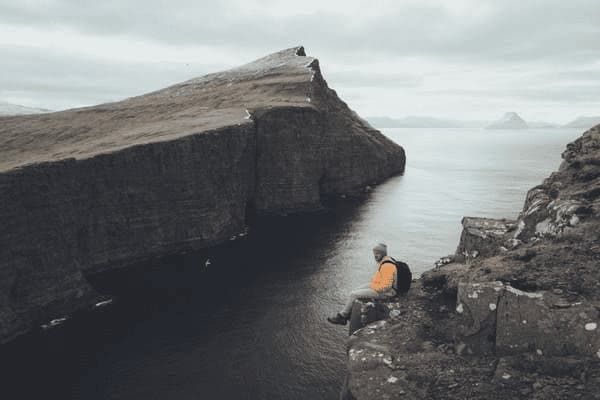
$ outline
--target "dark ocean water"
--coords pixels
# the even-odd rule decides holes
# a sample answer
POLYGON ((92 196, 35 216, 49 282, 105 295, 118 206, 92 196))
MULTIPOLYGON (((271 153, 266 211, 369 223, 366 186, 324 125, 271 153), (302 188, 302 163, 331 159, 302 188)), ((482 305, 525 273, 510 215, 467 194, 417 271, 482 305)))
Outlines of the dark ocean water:
POLYGON ((431 267, 436 258, 454 252, 460 233, 462 216, 516 217, 527 191, 558 167, 564 146, 582 132, 575 130, 490 131, 471 129, 389 129, 384 132, 407 149, 407 169, 405 175, 392 178, 375 189, 365 200, 340 202, 333 212, 260 221, 246 240, 227 244, 219 249, 162 260, 92 278, 99 289, 116 297, 117 301, 110 307, 69 320, 63 326, 44 332, 37 332, 0 349, 0 382, 7 399, 336 399, 344 377, 346 328, 328 325, 324 317, 338 309, 349 290, 368 280, 373 271, 370 248, 378 241, 385 241, 393 255, 408 262, 417 274, 431 267))

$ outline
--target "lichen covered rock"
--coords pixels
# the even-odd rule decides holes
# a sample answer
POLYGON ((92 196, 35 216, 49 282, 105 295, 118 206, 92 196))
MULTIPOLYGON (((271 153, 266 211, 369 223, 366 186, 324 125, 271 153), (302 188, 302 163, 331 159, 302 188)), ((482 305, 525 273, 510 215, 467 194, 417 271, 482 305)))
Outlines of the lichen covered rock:
POLYGON ((487 257, 499 253, 506 240, 508 239, 507 234, 516 229, 516 221, 504 219, 496 219, 469 217, 464 217, 462 221, 463 229, 458 247, 456 251, 456 256, 467 260, 479 257, 487 257))
POLYGON ((501 355, 519 354, 525 352, 535 352, 541 355, 558 356, 569 356, 576 355, 600 358, 600 332, 597 328, 600 318, 598 308, 600 304, 587 301, 582 301, 570 303, 551 293, 530 293, 507 287, 500 299, 497 313, 496 342, 496 354, 501 355))
POLYGON ((461 282, 458 286, 456 313, 460 316, 461 320, 460 327, 457 333, 460 342, 465 344, 465 349, 471 354, 477 353, 481 354, 494 352, 496 329, 497 309, 499 300, 504 290, 504 286, 501 282, 479 283, 467 283, 461 282))

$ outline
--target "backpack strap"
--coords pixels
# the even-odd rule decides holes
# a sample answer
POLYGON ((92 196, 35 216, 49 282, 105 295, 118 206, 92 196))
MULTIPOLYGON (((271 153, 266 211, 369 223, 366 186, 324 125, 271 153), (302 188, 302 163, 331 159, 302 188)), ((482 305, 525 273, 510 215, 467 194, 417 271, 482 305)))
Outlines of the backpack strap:
POLYGON ((387 263, 389 263, 395 265, 396 265, 397 261, 391 257, 389 257, 389 259, 382 261, 379 265, 378 270, 380 270, 383 265, 387 263))

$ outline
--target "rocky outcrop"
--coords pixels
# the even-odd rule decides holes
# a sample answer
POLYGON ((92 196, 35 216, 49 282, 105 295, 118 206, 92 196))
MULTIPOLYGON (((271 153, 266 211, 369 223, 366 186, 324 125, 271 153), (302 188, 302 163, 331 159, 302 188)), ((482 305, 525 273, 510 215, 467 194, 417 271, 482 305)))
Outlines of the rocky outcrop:
POLYGON ((349 320, 349 335, 351 335, 357 331, 373 322, 383 320, 391 316, 396 316, 398 313, 398 302, 402 300, 402 295, 387 299, 375 299, 371 300, 359 299, 354 301, 349 320))
POLYGON ((458 247, 455 254, 456 259, 467 260, 494 255, 501 251, 504 245, 511 247, 510 238, 506 237, 508 233, 516 229, 516 221, 504 219, 495 219, 471 217, 464 217, 462 221, 463 229, 458 247))
POLYGON ((218 244, 244 232, 249 214, 282 214, 320 209, 327 197, 351 193, 403 171, 405 162, 403 149, 362 120, 327 86, 316 59, 306 56, 302 47, 285 50, 232 70, 193 79, 152 93, 114 103, 48 114, 0 118, 0 219, 2 223, 0 255, 0 341, 7 340, 41 322, 69 312, 96 299, 84 276, 161 255, 188 251, 218 244))
POLYGON ((461 283, 459 286, 456 311, 464 318, 461 324, 462 330, 458 336, 464 341, 469 353, 476 354, 491 351, 500 356, 511 355, 533 351, 540 355, 566 356, 571 355, 580 355, 600 358, 600 332, 597 328, 598 312, 596 302, 566 302, 559 294, 544 291, 534 292, 521 291, 501 282, 485 283, 461 283))
POLYGON ((600 126, 596 126, 567 146, 560 169, 528 193, 524 207, 516 221, 464 218, 464 230, 456 254, 440 260, 436 268, 424 274, 404 302, 399 303, 401 312, 397 317, 377 322, 356 332, 349 341, 349 377, 344 390, 345 398, 363 399, 378 398, 449 399, 497 399, 514 398, 533 399, 596 398, 600 385, 600 245, 600 126), (388 351, 368 350, 371 342, 388 351), (390 359, 389 363, 377 360, 390 359))

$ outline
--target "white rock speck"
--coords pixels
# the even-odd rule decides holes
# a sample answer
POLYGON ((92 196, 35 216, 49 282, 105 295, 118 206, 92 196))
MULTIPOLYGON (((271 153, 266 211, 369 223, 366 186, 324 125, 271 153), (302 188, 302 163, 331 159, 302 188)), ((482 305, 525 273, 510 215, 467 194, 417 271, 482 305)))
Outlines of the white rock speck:
POLYGON ((51 320, 49 323, 41 325, 42 328, 45 329, 49 329, 55 327, 64 323, 68 318, 69 317, 62 317, 64 318, 59 318, 51 320))
POLYGON ((590 323, 586 323, 585 326, 585 330, 590 331, 595 330, 597 327, 597 323, 592 322, 590 323))
POLYGON ((396 383, 398 380, 398 378, 393 376, 390 376, 387 380, 388 383, 396 383))
POLYGON ((495 303, 489 303, 489 309, 492 311, 496 310, 496 306, 497 307, 495 303))
POLYGON ((95 304, 94 308, 101 308, 111 304, 113 301, 113 299, 109 299, 107 300, 101 301, 95 304))
POLYGON ((464 310, 463 304, 462 303, 458 303, 460 304, 456 307, 456 312, 460 314, 462 314, 464 310))
POLYGON ((534 292, 525 292, 508 285, 507 284, 506 289, 507 291, 512 293, 518 296, 525 296, 531 298, 542 298, 543 294, 542 293, 534 292))

